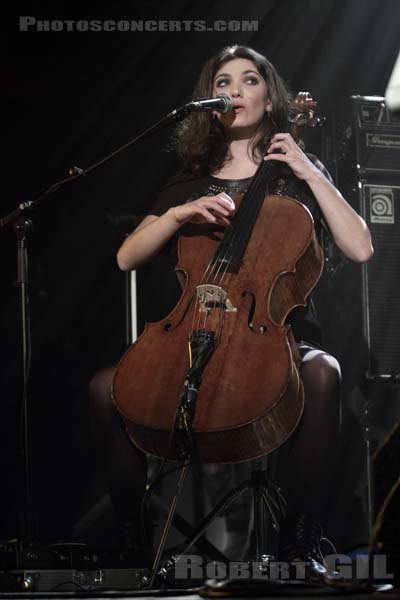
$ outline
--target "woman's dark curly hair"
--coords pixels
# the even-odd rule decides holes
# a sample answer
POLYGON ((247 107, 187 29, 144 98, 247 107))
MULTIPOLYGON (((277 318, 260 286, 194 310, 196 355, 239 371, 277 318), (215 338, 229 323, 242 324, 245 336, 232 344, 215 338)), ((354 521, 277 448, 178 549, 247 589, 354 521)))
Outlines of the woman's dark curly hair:
MULTIPOLYGON (((212 97, 214 77, 222 65, 234 59, 240 58, 251 60, 267 84, 268 94, 273 109, 270 113, 266 113, 252 142, 251 151, 254 159, 266 153, 271 137, 278 131, 284 131, 287 127, 290 97, 289 91, 273 65, 262 55, 251 48, 245 46, 233 45, 222 49, 205 64, 192 95, 193 99, 212 97)), ((223 127, 219 121, 206 112, 194 112, 177 127, 176 142, 178 155, 186 168, 196 175, 203 175, 217 171, 229 160, 229 144, 223 127)))

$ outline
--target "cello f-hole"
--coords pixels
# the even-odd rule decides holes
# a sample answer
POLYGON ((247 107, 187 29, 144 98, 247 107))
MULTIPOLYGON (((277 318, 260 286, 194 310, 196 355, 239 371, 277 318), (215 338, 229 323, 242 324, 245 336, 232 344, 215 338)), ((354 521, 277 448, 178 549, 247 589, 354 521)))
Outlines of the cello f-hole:
POLYGON ((253 323, 253 319, 255 311, 256 305, 256 299, 254 293, 249 291, 242 292, 242 297, 251 296, 251 303, 248 315, 248 327, 253 333, 262 334, 266 333, 269 328, 265 325, 260 325, 259 327, 255 327, 253 323))

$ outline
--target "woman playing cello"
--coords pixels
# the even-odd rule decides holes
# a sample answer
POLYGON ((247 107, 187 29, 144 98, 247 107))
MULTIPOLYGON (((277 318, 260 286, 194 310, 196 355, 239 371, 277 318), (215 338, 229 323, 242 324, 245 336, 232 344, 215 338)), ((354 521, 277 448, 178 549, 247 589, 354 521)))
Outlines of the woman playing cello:
MULTIPOLYGON (((327 229, 340 250, 351 260, 362 263, 374 254, 369 231, 363 219, 352 209, 332 183, 328 173, 316 157, 306 154, 282 125, 289 119, 289 93, 271 62, 249 47, 234 46, 223 49, 208 61, 203 69, 193 94, 194 98, 215 97, 222 93, 228 94, 233 100, 233 110, 227 114, 193 114, 178 128, 177 147, 184 169, 169 182, 158 198, 151 212, 122 244, 117 257, 119 267, 124 271, 134 269, 146 263, 177 237, 187 223, 210 223, 229 228, 236 209, 233 197, 246 192, 260 164, 265 161, 274 163, 273 179, 269 183, 269 192, 298 200, 308 209, 312 216, 317 238, 322 226, 327 229)), ((320 347, 320 329, 312 304, 309 300, 307 306, 294 309, 286 322, 291 326, 300 356, 299 370, 305 394, 304 409, 299 425, 290 439, 290 488, 287 492, 290 526, 283 530, 283 546, 290 548, 291 558, 314 559, 320 523, 324 523, 327 495, 330 491, 329 480, 334 461, 334 453, 340 421, 340 368, 338 362, 320 347)), ((114 493, 113 498, 122 505, 128 495, 131 514, 143 491, 145 479, 145 459, 140 450, 132 446, 128 455, 116 431, 120 424, 110 400, 110 384, 113 373, 110 369, 92 383, 91 396, 108 429, 107 444, 109 470, 116 483, 118 469, 125 472, 123 479, 127 488, 114 493), (135 483, 127 484, 129 473, 135 472, 135 483), (137 484, 141 473, 142 485, 137 484)))

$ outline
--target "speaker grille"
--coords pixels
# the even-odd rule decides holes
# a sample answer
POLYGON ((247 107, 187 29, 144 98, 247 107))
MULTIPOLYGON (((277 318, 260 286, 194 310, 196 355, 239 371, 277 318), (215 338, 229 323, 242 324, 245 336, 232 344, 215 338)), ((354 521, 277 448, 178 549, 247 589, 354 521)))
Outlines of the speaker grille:
POLYGON ((369 371, 371 375, 392 375, 400 373, 400 185, 390 184, 374 183, 370 181, 359 181, 361 196, 361 213, 370 229, 375 250, 374 257, 368 262, 363 265, 363 295, 364 317, 364 333, 367 341, 369 352, 369 371))

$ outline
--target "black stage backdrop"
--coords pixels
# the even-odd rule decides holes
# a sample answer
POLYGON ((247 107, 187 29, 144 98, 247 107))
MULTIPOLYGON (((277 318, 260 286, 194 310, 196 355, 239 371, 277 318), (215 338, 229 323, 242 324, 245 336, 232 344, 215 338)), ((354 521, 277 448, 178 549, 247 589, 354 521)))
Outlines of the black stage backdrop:
MULTIPOLYGON (((309 90, 319 102, 320 111, 332 124, 335 113, 352 94, 383 95, 398 52, 400 9, 398 0, 269 0, 242 3, 202 1, 201 7, 185 0, 168 3, 96 3, 96 8, 73 8, 69 2, 20 4, 17 16, 8 20, 7 43, 2 52, 3 91, 9 106, 3 114, 7 159, 3 173, 2 216, 22 201, 34 199, 51 184, 66 176, 71 165, 85 167, 118 147, 176 107, 188 101, 197 76, 206 59, 224 45, 242 43, 254 47, 273 62, 294 91, 309 90), (178 21, 182 31, 139 31, 65 31, 40 31, 40 26, 30 25, 21 32, 19 16, 30 16, 40 20, 112 19, 178 21), (195 31, 194 20, 202 20, 210 28, 219 19, 236 22, 256 20, 256 31, 195 31)), ((64 188, 44 202, 34 217, 35 227, 29 241, 32 358, 29 400, 31 419, 34 496, 38 527, 35 538, 43 542, 73 539, 74 526, 100 495, 99 466, 90 438, 91 418, 88 411, 87 388, 94 371, 119 359, 126 347, 125 314, 125 276, 116 267, 115 256, 126 229, 132 228, 133 218, 147 212, 162 184, 175 168, 170 129, 126 151, 96 172, 64 188)), ((338 299, 348 294, 345 277, 337 288, 332 270, 320 281, 321 315, 327 327, 325 344, 341 359, 344 375, 344 427, 341 471, 333 504, 337 516, 333 520, 341 549, 365 541, 362 429, 356 424, 365 399, 358 393, 361 345, 354 344, 354 332, 349 324, 340 331, 331 325, 338 299)), ((12 228, 1 232, 2 331, 1 470, 2 482, 0 539, 22 536, 18 509, 24 475, 20 449, 21 365, 21 326, 16 279, 16 245, 12 228)), ((139 273, 139 323, 160 318, 169 309, 174 285, 163 274, 163 265, 157 262, 139 273)), ((308 148, 326 159, 322 130, 307 133, 308 148)), ((393 422, 383 395, 377 417, 377 429, 389 429, 393 422)))

